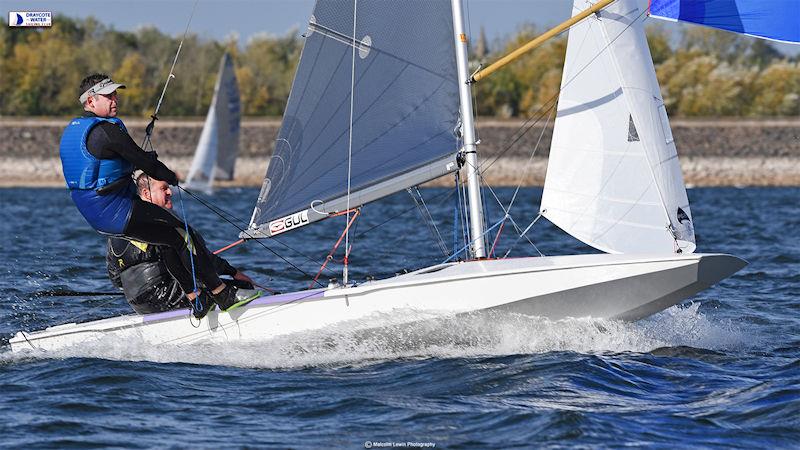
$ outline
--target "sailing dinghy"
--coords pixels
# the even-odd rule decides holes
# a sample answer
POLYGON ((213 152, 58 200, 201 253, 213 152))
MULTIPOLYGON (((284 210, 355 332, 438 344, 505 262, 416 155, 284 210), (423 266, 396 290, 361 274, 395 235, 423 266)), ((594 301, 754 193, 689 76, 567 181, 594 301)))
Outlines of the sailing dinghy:
MULTIPOLYGON (((80 324, 71 323, 36 332, 19 332, 10 342, 13 350, 34 349, 52 350, 112 337, 157 345, 202 342, 257 341, 399 310, 415 310, 447 315, 489 310, 504 311, 551 318, 584 317, 635 320, 657 313, 728 277, 747 263, 731 255, 695 253, 693 222, 668 121, 645 38, 642 13, 634 0, 621 0, 579 22, 570 33, 561 93, 540 214, 573 236, 607 253, 603 254, 487 259, 486 240, 467 62, 467 44, 461 0, 452 3, 411 0, 401 2, 328 0, 317 1, 274 152, 248 228, 241 238, 270 238, 286 232, 300 233, 313 222, 345 213, 363 204, 456 171, 467 172, 469 204, 469 260, 439 264, 387 279, 355 283, 344 274, 344 283, 321 288, 263 297, 230 312, 211 311, 197 326, 186 309, 147 315, 131 315, 80 324)), ((576 0, 575 15, 590 4, 576 0)))
POLYGON ((227 52, 222 57, 213 96, 184 188, 201 191, 210 195, 213 191, 213 184, 215 180, 233 180, 236 160, 238 154, 240 137, 241 107, 239 90, 232 59, 227 52))

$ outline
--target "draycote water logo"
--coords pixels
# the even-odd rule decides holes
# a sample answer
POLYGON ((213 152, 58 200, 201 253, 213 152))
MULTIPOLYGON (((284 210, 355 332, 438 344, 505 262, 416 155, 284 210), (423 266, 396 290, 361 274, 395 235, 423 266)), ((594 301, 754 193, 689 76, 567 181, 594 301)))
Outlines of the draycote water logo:
POLYGON ((10 27, 48 27, 52 26, 52 13, 48 11, 10 11, 8 17, 8 23, 10 27))

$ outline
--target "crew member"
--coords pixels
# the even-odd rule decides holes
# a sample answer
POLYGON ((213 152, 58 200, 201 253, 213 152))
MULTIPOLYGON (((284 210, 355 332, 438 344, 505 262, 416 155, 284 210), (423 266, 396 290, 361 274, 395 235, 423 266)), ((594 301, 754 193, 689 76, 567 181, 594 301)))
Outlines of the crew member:
MULTIPOLYGON (((107 252, 107 270, 112 283, 123 291, 127 300, 137 313, 146 314, 181 308, 191 308, 191 303, 184 293, 194 291, 194 282, 190 274, 186 271, 172 248, 134 241, 112 236, 108 239, 107 252)), ((171 201, 172 191, 165 181, 153 179, 143 172, 134 177, 139 197, 143 200, 170 210, 173 206, 171 201)), ((243 289, 253 289, 252 279, 229 264, 224 258, 211 254, 212 262, 218 274, 233 277, 225 281, 243 289)), ((196 233, 199 244, 204 245, 201 234, 196 233)), ((246 293, 240 289, 239 294, 246 293)))
POLYGON ((204 285, 210 287, 210 295, 197 296, 195 292, 186 293, 191 301, 195 317, 203 318, 216 302, 224 311, 236 303, 236 288, 222 282, 214 268, 209 250, 200 243, 192 227, 187 236, 184 223, 165 209, 139 199, 131 174, 136 167, 150 176, 174 186, 178 184, 178 176, 160 161, 154 152, 146 152, 133 141, 121 120, 117 118, 117 90, 126 87, 104 74, 92 74, 81 81, 79 100, 84 109, 84 115, 71 120, 64 130, 60 145, 60 153, 65 180, 73 201, 88 223, 96 230, 104 234, 118 236, 152 244, 169 246, 174 250, 186 270, 191 273, 193 261, 198 276, 204 285), (190 258, 187 247, 194 249, 194 257, 190 258))

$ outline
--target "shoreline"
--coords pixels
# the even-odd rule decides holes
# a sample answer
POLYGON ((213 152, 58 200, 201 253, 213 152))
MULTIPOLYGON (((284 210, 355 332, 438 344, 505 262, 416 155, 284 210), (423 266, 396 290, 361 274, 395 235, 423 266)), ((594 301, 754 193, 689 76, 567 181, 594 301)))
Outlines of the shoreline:
MULTIPOLYGON (((671 126, 687 186, 800 186, 800 118, 741 119, 737 118, 672 119, 671 126)), ((477 119, 477 131, 481 143, 479 149, 484 166, 500 156, 484 175, 485 182, 497 186, 541 186, 545 176, 553 124, 541 125, 513 119, 481 118, 477 119)), ((59 187, 63 185, 58 149, 61 133, 68 119, 55 117, 27 118, 0 117, 0 153, 0 187, 59 187)), ((280 118, 246 118, 242 120, 239 156, 236 168, 236 179, 231 182, 220 182, 218 186, 261 186, 281 123, 280 118)), ((159 120, 152 140, 162 161, 183 174, 187 174, 204 122, 201 118, 171 119, 159 120)), ((124 118, 135 142, 142 142, 147 121, 140 118, 124 118)), ((452 178, 446 177, 425 184, 425 186, 452 186, 452 178)))
MULTIPOLYGON (((724 186, 757 187, 800 186, 800 159, 783 157, 684 157, 680 159, 686 187, 720 187, 724 186)), ((0 157, 0 169, 4 175, 0 180, 0 187, 64 187, 60 158, 36 158, 0 157)), ((542 186, 548 161, 543 158, 532 158, 508 157, 501 158, 484 172, 484 181, 493 186, 542 186)), ((267 158, 243 157, 237 160, 235 180, 215 183, 219 187, 260 187, 266 172, 267 158)), ((191 163, 191 157, 166 157, 161 158, 169 166, 186 175, 191 163)), ((424 184, 425 187, 452 186, 452 178, 446 176, 424 184)))

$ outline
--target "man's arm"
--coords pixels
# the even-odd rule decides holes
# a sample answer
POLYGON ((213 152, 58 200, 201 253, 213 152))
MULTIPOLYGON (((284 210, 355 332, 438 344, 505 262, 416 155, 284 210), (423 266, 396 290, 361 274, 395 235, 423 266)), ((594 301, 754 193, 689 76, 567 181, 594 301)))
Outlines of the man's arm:
POLYGON ((130 136, 118 126, 108 122, 103 122, 94 127, 87 138, 87 148, 95 157, 107 159, 117 157, 123 158, 151 177, 165 181, 171 185, 177 185, 178 181, 176 174, 160 161, 157 158, 154 152, 146 152, 137 145, 130 136))

